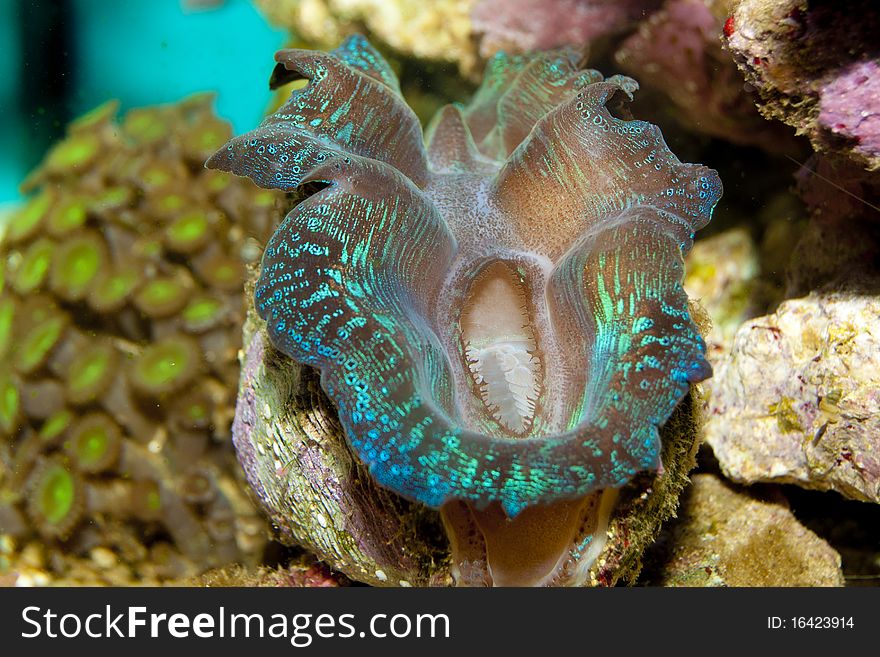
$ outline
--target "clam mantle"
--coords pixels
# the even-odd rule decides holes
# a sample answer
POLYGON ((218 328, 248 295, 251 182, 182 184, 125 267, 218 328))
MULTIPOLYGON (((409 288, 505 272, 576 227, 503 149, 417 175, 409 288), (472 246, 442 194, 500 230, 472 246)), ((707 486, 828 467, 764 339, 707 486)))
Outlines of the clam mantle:
MULTIPOLYGON (((451 509, 463 503, 486 536, 514 520, 551 507, 562 522, 560 545, 572 539, 601 505, 597 496, 661 465, 658 431, 691 384, 710 376, 703 342, 689 314, 682 285, 683 257, 722 193, 717 173, 703 166, 681 163, 668 149, 656 126, 630 119, 626 106, 638 84, 628 78, 579 69, 575 56, 564 51, 516 58, 501 53, 490 62, 482 86, 468 105, 442 108, 423 136, 420 124, 401 96, 393 72, 366 40, 354 36, 332 53, 280 50, 271 86, 306 77, 309 83, 257 129, 234 139, 209 160, 208 166, 247 176, 263 187, 307 190, 309 195, 290 212, 267 245, 253 299, 274 348, 320 371, 320 385, 334 403, 351 448, 379 485, 429 507, 451 509)), ((553 571, 555 556, 540 571, 553 571)))

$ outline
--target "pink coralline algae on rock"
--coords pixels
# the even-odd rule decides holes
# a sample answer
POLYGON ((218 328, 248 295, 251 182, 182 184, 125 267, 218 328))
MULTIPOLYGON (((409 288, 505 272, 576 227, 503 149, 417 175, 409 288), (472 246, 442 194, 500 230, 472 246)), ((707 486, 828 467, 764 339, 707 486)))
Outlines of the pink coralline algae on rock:
POLYGON ((831 133, 853 144, 853 148, 869 158, 880 158, 880 64, 873 60, 854 63, 840 71, 837 76, 822 88, 818 121, 820 126, 831 133))
POLYGON ((769 123, 758 114, 751 94, 745 93, 743 78, 729 54, 723 51, 721 37, 725 24, 727 3, 720 0, 670 0, 659 10, 640 23, 637 31, 623 42, 615 54, 615 59, 626 72, 644 81, 647 86, 670 99, 675 109, 675 117, 686 127, 701 133, 743 145, 757 145, 772 151, 789 150, 793 144, 793 133, 777 122, 769 123))
POLYGON ((479 0, 472 13, 473 32, 483 35, 480 50, 484 58, 502 49, 521 52, 567 46, 582 46, 595 39, 621 32, 635 22, 655 9, 661 4, 659 0, 479 0))
POLYGON ((808 137, 817 151, 842 156, 871 171, 880 170, 880 82, 876 79, 880 64, 877 49, 877 33, 880 28, 880 10, 874 0, 854 0, 844 3, 809 3, 805 0, 740 0, 736 5, 725 33, 726 43, 749 85, 758 92, 760 112, 768 118, 780 119, 808 137))

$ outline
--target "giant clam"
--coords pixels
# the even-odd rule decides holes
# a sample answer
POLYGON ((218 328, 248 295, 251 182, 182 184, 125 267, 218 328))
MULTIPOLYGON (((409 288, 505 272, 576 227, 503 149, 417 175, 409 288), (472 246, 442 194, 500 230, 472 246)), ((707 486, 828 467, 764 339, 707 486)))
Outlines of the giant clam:
MULTIPOLYGON (((308 82, 255 130, 233 139, 208 161, 208 166, 247 176, 263 187, 306 191, 268 243, 254 292, 255 309, 266 325, 254 329, 242 384, 234 437, 250 480, 277 526, 290 527, 303 510, 350 535, 334 543, 363 544, 340 503, 374 496, 391 526, 385 551, 402 547, 393 515, 410 512, 400 497, 441 511, 453 552, 449 571, 459 583, 526 584, 583 583, 603 544, 615 491, 641 473, 661 469, 659 430, 690 386, 711 374, 682 286, 683 260, 696 231, 707 223, 722 191, 717 174, 704 166, 682 163, 670 152, 656 126, 631 119, 625 105, 639 85, 629 78, 579 69, 576 55, 564 51, 526 56, 497 55, 489 64, 484 81, 469 105, 443 107, 424 134, 387 63, 363 38, 355 36, 330 53, 283 49, 269 85, 305 78, 308 82), (285 370, 276 352, 320 373, 320 386, 337 408, 303 420, 317 407, 307 370, 285 370), (362 469, 357 476, 335 442, 343 432, 362 469), (272 369, 277 374, 266 410, 255 403, 272 369), (303 460, 299 442, 318 442, 317 452, 303 460), (301 431, 284 435, 292 416, 301 431), (267 358, 262 330, 273 348, 267 358)), ((357 579, 380 583, 390 580, 363 567, 328 559, 357 579)), ((313 548, 324 558, 334 552, 308 531, 293 529, 290 537, 313 548)), ((438 581, 416 568, 402 581, 438 581)))

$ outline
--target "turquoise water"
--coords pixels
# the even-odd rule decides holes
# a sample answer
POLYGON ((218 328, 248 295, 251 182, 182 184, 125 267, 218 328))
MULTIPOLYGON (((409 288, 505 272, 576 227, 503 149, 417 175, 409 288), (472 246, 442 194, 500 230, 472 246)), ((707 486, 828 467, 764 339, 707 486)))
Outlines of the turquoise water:
POLYGON ((216 110, 240 132, 258 122, 270 98, 266 82, 271 71, 273 53, 284 41, 284 32, 270 27, 248 0, 227 0, 205 9, 190 9, 180 0, 128 0, 121 2, 102 0, 71 0, 69 20, 65 25, 74 48, 65 54, 52 52, 55 41, 50 33, 45 44, 46 61, 59 63, 69 71, 71 91, 65 99, 61 114, 63 120, 52 119, 52 124, 35 134, 35 130, 47 108, 21 108, 21 85, 33 84, 29 66, 22 68, 23 24, 38 22, 40 12, 50 12, 54 3, 13 0, 0 0, 0 42, 6 45, 0 63, 0 139, 4 146, 0 152, 0 203, 19 199, 17 187, 27 171, 39 161, 49 142, 58 137, 66 121, 110 98, 120 99, 123 111, 136 106, 175 101, 195 91, 214 90, 218 95, 216 110), (265 68, 265 75, 253 74, 265 68))

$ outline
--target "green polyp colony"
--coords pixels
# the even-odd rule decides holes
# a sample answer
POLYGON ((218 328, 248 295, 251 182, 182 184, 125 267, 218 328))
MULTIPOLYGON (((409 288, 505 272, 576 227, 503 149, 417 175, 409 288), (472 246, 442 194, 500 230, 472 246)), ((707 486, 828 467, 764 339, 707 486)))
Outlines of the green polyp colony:
POLYGON ((118 360, 115 350, 111 344, 104 342, 96 342, 91 344, 71 361, 66 374, 66 392, 68 400, 73 404, 83 404, 99 398, 108 388, 114 377, 118 360))
POLYGON ((98 135, 87 133, 70 135, 55 147, 49 154, 46 165, 47 169, 60 172, 75 169, 84 168, 91 164, 101 149, 101 142, 98 135))
MULTIPOLYGON (((216 494, 217 503, 228 506, 235 495, 243 495, 230 472, 229 421, 212 424, 212 417, 231 418, 237 380, 235 353, 222 355, 207 368, 201 345, 183 332, 198 333, 224 319, 222 340, 238 345, 244 312, 242 298, 243 272, 221 288, 199 276, 194 255, 241 253, 248 235, 267 240, 265 211, 256 225, 248 212, 257 189, 251 183, 204 169, 205 152, 194 152, 221 138, 223 123, 214 116, 208 100, 132 112, 122 131, 115 123, 116 102, 106 104, 71 124, 68 136, 22 184, 33 196, 11 217, 0 247, 0 357, 11 365, 0 369, 0 455, 7 455, 15 474, 6 478, 0 465, 0 500, 9 500, 26 526, 13 537, 19 546, 35 543, 52 554, 45 567, 59 575, 81 571, 95 545, 110 549, 130 572, 127 583, 172 581, 233 560, 255 564, 261 553, 263 540, 215 551, 202 521, 214 504, 194 506, 181 499, 180 485, 195 467, 218 474, 226 492, 216 494), (167 531, 166 509, 189 516, 190 535, 167 531), (164 570, 151 569, 148 555, 155 549, 169 556, 164 570), (172 432, 185 425, 193 449, 182 450, 172 432), (203 134, 190 134, 197 126, 208 126, 203 134), (88 527, 88 541, 75 540, 88 527), (221 220, 224 230, 211 230, 221 220)), ((232 505, 259 523, 244 496, 232 505)), ((121 583, 102 573, 88 583, 121 583)))
POLYGON ((50 287, 54 292, 67 301, 77 301, 84 298, 106 260, 103 243, 96 235, 84 234, 60 245, 56 256, 53 260, 50 276, 50 287))
POLYGON ((53 242, 45 238, 41 238, 31 244, 24 253, 21 261, 10 282, 14 290, 19 294, 24 296, 39 288, 45 279, 50 267, 55 246, 53 242))
POLYGON ((212 328, 222 319, 225 313, 226 306, 222 301, 216 298, 207 296, 200 296, 192 299, 183 310, 181 315, 185 329, 192 332, 198 332, 212 328))
POLYGON ((90 413, 79 420, 71 430, 69 439, 64 448, 79 470, 88 473, 97 473, 102 472, 112 467, 118 457, 122 438, 120 428, 110 417, 103 413, 90 413))
POLYGON ((13 217, 6 234, 6 239, 13 243, 25 240, 32 236, 36 231, 54 200, 54 195, 48 191, 44 191, 27 202, 24 208, 13 217))
POLYGON ((47 222, 47 228, 50 234, 56 237, 60 237, 78 229, 85 224, 88 216, 87 211, 87 200, 83 197, 70 197, 61 200, 49 215, 47 222))
POLYGON ((160 517, 162 509, 162 494, 158 485, 155 481, 147 480, 141 480, 134 483, 129 502, 133 508, 134 515, 145 520, 153 520, 160 517))
POLYGON ((223 145, 229 138, 231 132, 228 125, 224 122, 218 121, 208 121, 195 127, 188 136, 186 143, 187 149, 194 154, 202 156, 206 158, 223 145))
POLYGON ((210 236, 209 230, 210 224, 208 217, 203 211, 196 210, 185 213, 173 220, 167 227, 165 231, 165 240, 168 247, 174 251, 185 253, 192 253, 205 245, 210 236))
POLYGON ((214 415, 215 405, 206 386, 189 386, 187 391, 176 397, 171 406, 169 415, 172 431, 185 440, 185 436, 199 435, 207 430, 211 430, 214 415))
POLYGON ((230 175, 223 172, 208 170, 206 173, 206 186, 207 190, 215 194, 223 191, 229 188, 234 178, 230 175))
POLYGON ((133 248, 133 253, 136 257, 148 260, 157 261, 163 259, 164 253, 161 240, 157 237, 151 235, 146 238, 138 241, 133 248))
POLYGON ((158 397, 179 390, 196 375, 200 358, 199 348, 191 339, 180 336, 171 336, 147 346, 136 360, 130 372, 130 379, 133 386, 141 392, 154 397, 158 397))
POLYGON ((162 277, 150 281, 144 284, 134 296, 135 306, 146 315, 155 318, 167 317, 178 312, 185 306, 189 296, 189 287, 179 280, 171 277, 162 277))
POLYGON ((51 537, 65 539, 79 520, 82 510, 82 501, 78 499, 81 494, 79 489, 81 485, 74 474, 58 459, 51 459, 33 472, 27 484, 29 492, 29 513, 41 534, 51 537))

